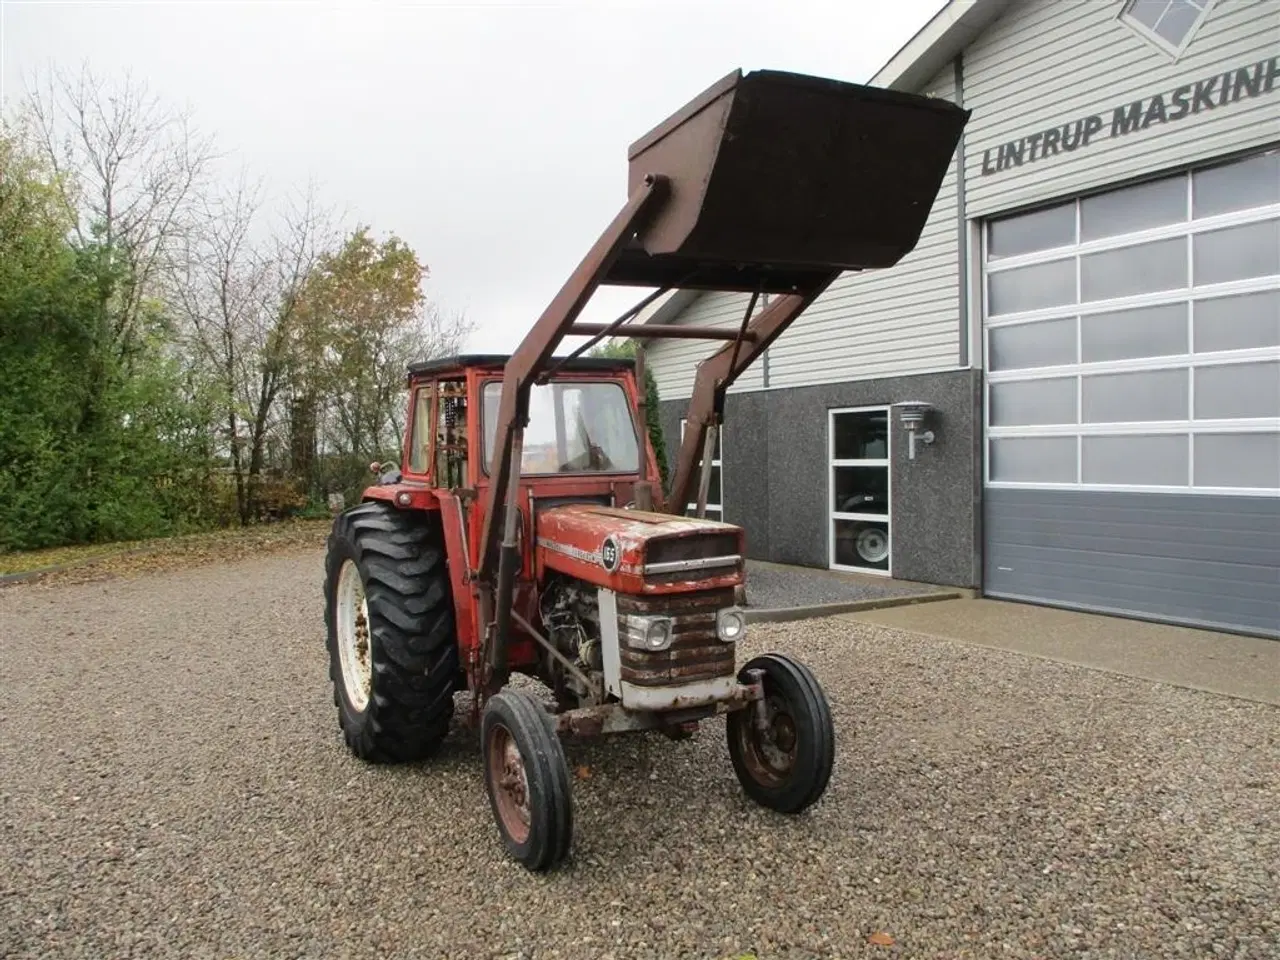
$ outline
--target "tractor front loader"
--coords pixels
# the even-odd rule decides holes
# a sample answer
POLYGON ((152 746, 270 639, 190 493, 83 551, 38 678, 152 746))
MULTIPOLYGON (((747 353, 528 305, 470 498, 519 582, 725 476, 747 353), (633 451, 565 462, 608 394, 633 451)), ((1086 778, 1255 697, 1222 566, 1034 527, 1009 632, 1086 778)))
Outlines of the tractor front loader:
POLYGON ((570 780, 559 738, 649 730, 685 738, 706 718, 725 713, 730 761, 748 797, 770 809, 798 814, 824 794, 834 762, 834 730, 827 700, 813 672, 789 655, 774 653, 737 663, 747 619, 734 599, 745 581, 743 529, 686 513, 688 503, 705 504, 709 464, 728 386, 844 271, 891 267, 916 246, 969 113, 950 102, 797 74, 734 71, 630 146, 627 201, 511 356, 462 356, 413 365, 403 459, 335 520, 328 544, 325 589, 330 674, 341 728, 351 751, 372 763, 417 760, 431 756, 449 732, 457 692, 471 693, 466 719, 480 728, 486 789, 505 849, 529 869, 546 870, 568 855, 573 826, 570 780), (586 359, 583 352, 607 336, 722 340, 722 348, 700 364, 671 489, 664 494, 644 419, 643 394, 633 361, 586 359), (670 289, 738 291, 752 296, 738 329, 630 323, 649 302, 670 289), (604 283, 657 289, 611 325, 577 323, 593 293, 604 283), (549 690, 544 699, 507 683, 516 672, 538 680, 549 690), (566 356, 554 355, 565 336, 591 338, 566 356))

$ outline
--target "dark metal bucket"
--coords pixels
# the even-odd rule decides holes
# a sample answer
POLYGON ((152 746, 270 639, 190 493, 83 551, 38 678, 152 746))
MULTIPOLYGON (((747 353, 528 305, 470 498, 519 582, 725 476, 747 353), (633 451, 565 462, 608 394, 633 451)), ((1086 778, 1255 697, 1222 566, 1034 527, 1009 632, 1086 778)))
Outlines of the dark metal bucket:
POLYGON ((634 191, 648 173, 668 178, 671 196, 613 268, 606 282, 739 289, 787 290, 830 271, 892 267, 917 244, 970 112, 948 101, 799 74, 771 71, 733 72, 634 143, 629 150, 629 188, 634 191))

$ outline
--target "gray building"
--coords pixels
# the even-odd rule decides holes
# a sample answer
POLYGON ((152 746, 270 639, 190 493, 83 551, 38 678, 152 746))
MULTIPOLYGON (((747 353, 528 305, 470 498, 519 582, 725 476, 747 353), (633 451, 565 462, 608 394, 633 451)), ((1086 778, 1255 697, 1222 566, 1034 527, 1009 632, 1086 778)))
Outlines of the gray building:
MULTIPOLYGON (((868 83, 952 99, 973 113, 919 246, 894 269, 846 274, 805 313, 730 391, 710 499, 711 514, 745 526, 751 557, 975 588, 992 596, 1280 637, 1280 2, 1266 0, 952 0, 868 83), (928 404, 911 455, 903 402, 928 404)), ((646 356, 658 382, 667 439, 674 455, 697 364, 718 346, 704 341, 652 341, 646 356)), ((748 296, 680 291, 653 305, 644 322, 738 325, 748 296)))

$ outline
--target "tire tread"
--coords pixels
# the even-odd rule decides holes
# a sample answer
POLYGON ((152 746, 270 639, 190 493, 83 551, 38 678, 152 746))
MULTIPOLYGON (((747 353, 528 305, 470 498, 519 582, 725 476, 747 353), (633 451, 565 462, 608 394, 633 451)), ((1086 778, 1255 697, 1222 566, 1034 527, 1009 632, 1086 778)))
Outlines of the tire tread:
POLYGON ((354 754, 371 763, 394 763, 426 759, 436 752, 450 729, 458 661, 454 607, 438 518, 399 510, 378 501, 366 501, 337 516, 329 536, 326 563, 326 620, 333 695, 345 741, 354 754), (335 627, 337 574, 346 559, 355 560, 364 584, 373 650, 373 690, 363 718, 345 703, 335 627))
MULTIPOLYGON (((498 828, 508 852, 531 871, 540 872, 553 868, 567 857, 571 846, 573 827, 573 804, 567 764, 561 743, 548 714, 537 700, 524 691, 505 689, 488 700, 482 725, 482 741, 487 744, 489 726, 499 721, 512 732, 523 757, 531 791, 534 820, 528 840, 523 846, 516 845, 498 828)), ((496 822, 498 815, 489 780, 488 762, 485 758, 486 786, 496 822)))
POLYGON ((777 788, 766 787, 753 780, 739 755, 735 729, 738 724, 750 722, 750 708, 732 714, 726 725, 732 762, 739 780, 750 797, 758 803, 783 813, 798 814, 817 802, 825 792, 829 783, 835 757, 834 726, 828 700, 811 670, 788 654, 768 653, 756 657, 743 666, 739 673, 740 679, 745 683, 750 669, 764 669, 767 679, 783 688, 792 687, 799 698, 801 711, 808 720, 807 724, 812 742, 812 750, 805 750, 796 762, 804 764, 794 783, 777 788))

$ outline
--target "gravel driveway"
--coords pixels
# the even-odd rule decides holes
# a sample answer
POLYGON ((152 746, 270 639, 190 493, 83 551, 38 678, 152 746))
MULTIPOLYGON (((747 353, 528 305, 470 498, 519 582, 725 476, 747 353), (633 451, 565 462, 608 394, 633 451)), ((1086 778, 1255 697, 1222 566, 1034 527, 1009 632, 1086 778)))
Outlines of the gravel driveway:
POLYGON ((8 587, 0 592, 0 957, 151 957, 712 958, 958 957, 1273 958, 1280 956, 1280 712, 1274 708, 836 620, 754 627, 750 649, 785 648, 809 660, 827 687, 837 716, 837 766, 826 800, 797 820, 782 819, 745 802, 727 760, 720 721, 683 744, 648 737, 569 747, 570 762, 590 774, 575 781, 578 826, 574 858, 563 872, 532 877, 502 856, 483 790, 475 735, 458 730, 441 759, 423 768, 372 769, 343 751, 326 682, 320 619, 321 554, 310 550, 220 566, 81 585, 8 587), (874 932, 892 936, 894 947, 867 943, 874 932))

